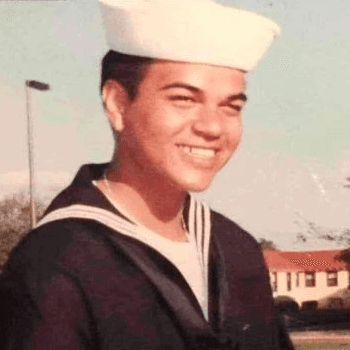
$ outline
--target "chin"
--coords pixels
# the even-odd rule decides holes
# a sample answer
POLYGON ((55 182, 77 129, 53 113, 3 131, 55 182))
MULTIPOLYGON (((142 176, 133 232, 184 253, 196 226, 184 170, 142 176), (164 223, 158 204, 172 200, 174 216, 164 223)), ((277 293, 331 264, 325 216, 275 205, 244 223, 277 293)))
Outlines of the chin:
POLYGON ((182 184, 182 188, 187 192, 200 192, 204 191, 209 188, 213 180, 213 177, 209 177, 211 178, 200 178, 186 179, 182 184))

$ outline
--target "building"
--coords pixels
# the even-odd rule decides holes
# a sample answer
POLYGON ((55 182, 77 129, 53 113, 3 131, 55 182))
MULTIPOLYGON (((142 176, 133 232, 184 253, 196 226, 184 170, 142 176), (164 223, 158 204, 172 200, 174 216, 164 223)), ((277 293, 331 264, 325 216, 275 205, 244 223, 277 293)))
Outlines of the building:
POLYGON ((274 297, 285 297, 293 299, 298 304, 299 308, 306 309, 321 309, 344 308, 350 308, 350 277, 347 264, 338 258, 342 250, 296 251, 284 251, 266 250, 264 254, 270 276, 271 285, 274 297))

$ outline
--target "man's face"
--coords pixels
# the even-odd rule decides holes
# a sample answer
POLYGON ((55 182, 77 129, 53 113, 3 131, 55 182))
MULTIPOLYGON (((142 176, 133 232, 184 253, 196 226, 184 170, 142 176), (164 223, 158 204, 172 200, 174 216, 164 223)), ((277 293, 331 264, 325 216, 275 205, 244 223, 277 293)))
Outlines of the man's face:
POLYGON ((228 68, 207 65, 164 61, 158 61, 148 67, 144 78, 139 86, 135 100, 128 101, 124 109, 123 120, 124 126, 118 137, 118 149, 120 174, 151 186, 170 185, 181 191, 201 191, 207 188, 217 173, 228 161, 240 142, 241 132, 241 111, 245 102, 245 74, 240 71, 228 68))

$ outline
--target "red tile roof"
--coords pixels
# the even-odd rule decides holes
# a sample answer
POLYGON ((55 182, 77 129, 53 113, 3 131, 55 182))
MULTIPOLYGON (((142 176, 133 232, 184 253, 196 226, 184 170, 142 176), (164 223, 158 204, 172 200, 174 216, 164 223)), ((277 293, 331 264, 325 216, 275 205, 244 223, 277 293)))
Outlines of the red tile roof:
POLYGON ((298 266, 294 263, 291 262, 283 257, 280 251, 268 250, 264 251, 264 255, 267 266, 270 271, 294 271, 299 270, 298 266))
POLYGON ((329 250, 307 251, 280 251, 268 250, 263 252, 269 271, 276 271, 330 271, 347 270, 347 266, 345 262, 337 259, 342 251, 340 250, 329 250))

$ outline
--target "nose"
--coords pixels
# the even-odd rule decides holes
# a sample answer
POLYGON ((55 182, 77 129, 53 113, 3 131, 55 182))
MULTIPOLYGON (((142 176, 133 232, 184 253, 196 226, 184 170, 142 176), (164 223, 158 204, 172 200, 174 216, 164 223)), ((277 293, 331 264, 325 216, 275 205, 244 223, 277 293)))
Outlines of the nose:
POLYGON ((223 121, 221 117, 219 112, 213 107, 207 106, 203 106, 198 112, 194 121, 193 120, 192 128, 195 133, 205 138, 210 139, 214 139, 219 138, 223 131, 224 126, 223 125, 223 121))

